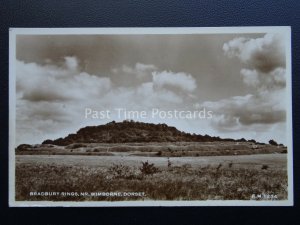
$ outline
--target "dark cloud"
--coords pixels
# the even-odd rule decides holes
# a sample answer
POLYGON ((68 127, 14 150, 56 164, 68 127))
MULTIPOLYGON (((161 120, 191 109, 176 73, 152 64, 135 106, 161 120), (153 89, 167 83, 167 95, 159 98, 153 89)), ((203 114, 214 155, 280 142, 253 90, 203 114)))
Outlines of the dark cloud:
POLYGON ((286 115, 284 102, 281 101, 284 99, 284 91, 278 91, 271 94, 269 93, 262 93, 255 96, 251 95, 243 96, 238 96, 227 99, 225 99, 215 102, 206 102, 201 105, 213 111, 215 116, 213 124, 217 129, 228 129, 239 130, 244 128, 244 126, 248 126, 254 124, 272 124, 284 122, 286 121, 286 115))
POLYGON ((35 102, 42 101, 52 102, 59 101, 57 102, 63 101, 67 101, 72 99, 61 94, 56 90, 48 91, 41 88, 42 89, 37 89, 30 91, 26 92, 23 94, 22 99, 35 102))
POLYGON ((246 64, 250 67, 264 73, 267 73, 279 67, 285 67, 285 52, 283 37, 282 35, 274 34, 266 34, 264 37, 255 39, 239 37, 241 38, 236 38, 223 45, 223 49, 226 55, 230 57, 238 57, 242 62, 246 64))
POLYGON ((280 110, 276 111, 269 111, 261 112, 253 111, 244 112, 241 114, 237 114, 235 115, 239 116, 239 121, 242 125, 261 124, 272 124, 281 122, 285 122, 286 118, 286 112, 283 110, 280 110))

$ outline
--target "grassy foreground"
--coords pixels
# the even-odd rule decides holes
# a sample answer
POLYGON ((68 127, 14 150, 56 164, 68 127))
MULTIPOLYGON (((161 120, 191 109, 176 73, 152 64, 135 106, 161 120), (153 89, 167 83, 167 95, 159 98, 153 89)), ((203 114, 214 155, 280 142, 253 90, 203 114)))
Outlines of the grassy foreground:
POLYGON ((73 166, 46 164, 20 164, 16 165, 16 201, 39 201, 43 200, 56 201, 113 201, 136 200, 219 200, 249 200, 253 194, 276 194, 278 200, 287 199, 287 174, 286 170, 271 169, 264 165, 260 168, 240 168, 231 163, 227 164, 220 164, 216 166, 209 166, 193 168, 189 165, 175 166, 169 165, 163 168, 158 168, 151 164, 144 163, 141 167, 126 166, 121 164, 113 165, 108 168, 71 165, 73 166), (85 192, 89 193, 96 192, 144 192, 146 196, 138 197, 134 196, 120 197, 90 196, 92 195, 78 196, 30 196, 30 192, 74 192, 78 193, 85 192))

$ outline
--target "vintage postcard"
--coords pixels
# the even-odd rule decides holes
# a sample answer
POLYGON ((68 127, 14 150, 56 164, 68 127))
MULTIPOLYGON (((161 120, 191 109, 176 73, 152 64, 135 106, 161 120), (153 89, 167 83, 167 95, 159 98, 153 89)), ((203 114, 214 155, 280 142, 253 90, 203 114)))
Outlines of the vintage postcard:
POLYGON ((10 28, 9 113, 9 194, 10 206, 248 206, 293 206, 293 196, 291 72, 291 27, 214 27, 208 28, 19 28, 10 28))

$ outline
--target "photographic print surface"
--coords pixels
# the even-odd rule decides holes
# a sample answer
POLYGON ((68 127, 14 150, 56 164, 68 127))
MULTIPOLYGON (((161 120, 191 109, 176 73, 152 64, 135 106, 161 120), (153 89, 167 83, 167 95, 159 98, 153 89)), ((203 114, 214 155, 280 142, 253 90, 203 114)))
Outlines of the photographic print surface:
POLYGON ((271 205, 293 205, 292 162, 291 85, 291 44, 289 27, 230 27, 224 28, 121 28, 99 29, 82 28, 70 29, 30 29, 12 28, 10 34, 10 206, 148 206, 271 205))

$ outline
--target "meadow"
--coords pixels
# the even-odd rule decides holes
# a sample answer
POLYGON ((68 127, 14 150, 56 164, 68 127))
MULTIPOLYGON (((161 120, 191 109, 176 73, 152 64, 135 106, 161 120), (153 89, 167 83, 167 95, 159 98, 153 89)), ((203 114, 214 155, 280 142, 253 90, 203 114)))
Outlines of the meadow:
POLYGON ((156 157, 128 156, 120 154, 113 156, 59 155, 16 155, 16 201, 39 201, 43 200, 54 201, 101 201, 148 200, 250 200, 253 195, 267 194, 276 196, 276 200, 282 200, 287 199, 287 179, 286 154, 266 154, 252 155, 192 157, 156 157), (112 196, 93 196, 89 194, 82 196, 30 196, 30 192, 71 192, 75 193, 112 192, 144 192, 145 196, 128 196, 124 197, 112 196))
POLYGON ((16 149, 16 155, 90 155, 111 156, 123 154, 124 155, 146 156, 159 157, 187 157, 210 156, 242 155, 262 154, 283 153, 287 153, 287 147, 280 145, 275 146, 273 145, 261 143, 228 141, 220 141, 216 142, 166 142, 128 143, 75 143, 64 146, 53 145, 51 144, 46 144, 27 146, 16 149))

